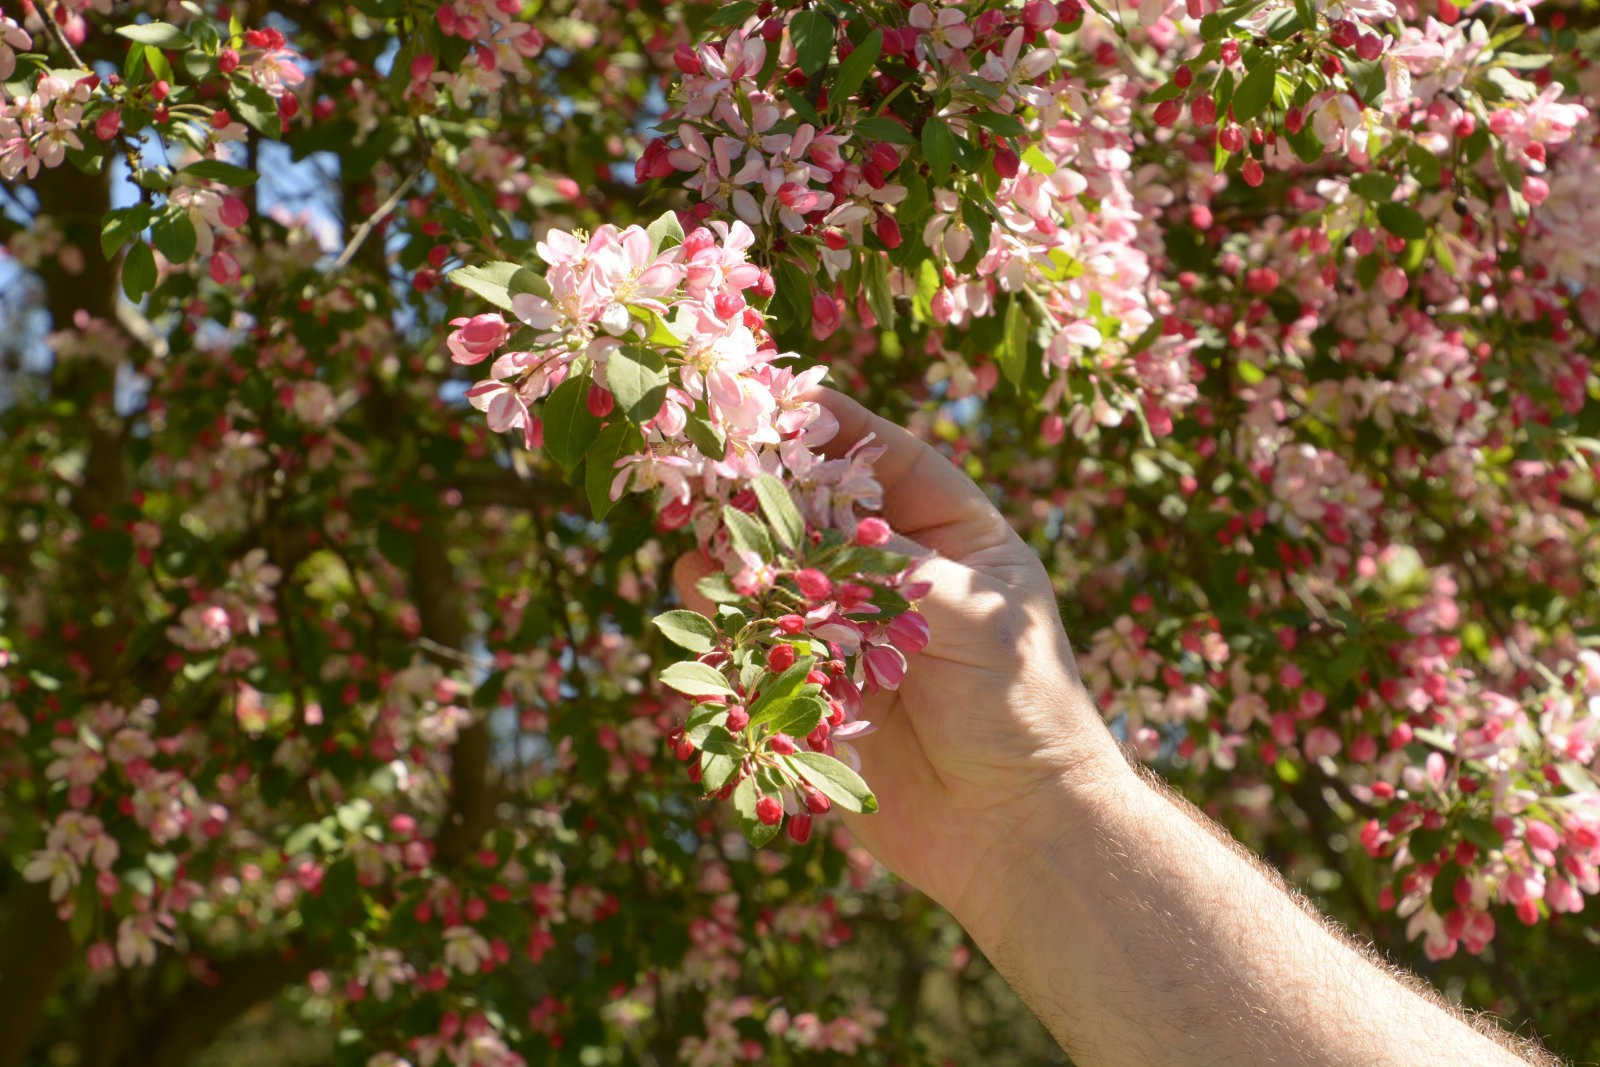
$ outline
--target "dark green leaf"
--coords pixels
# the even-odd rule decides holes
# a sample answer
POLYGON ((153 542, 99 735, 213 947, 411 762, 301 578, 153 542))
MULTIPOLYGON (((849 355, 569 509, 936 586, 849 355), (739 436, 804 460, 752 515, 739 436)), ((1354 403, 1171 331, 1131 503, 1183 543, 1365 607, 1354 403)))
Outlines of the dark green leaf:
POLYGON ((609 492, 617 474, 616 464, 617 460, 636 451, 641 445, 642 439, 636 429, 623 419, 615 419, 600 431, 587 451, 585 459, 585 489, 593 517, 597 520, 604 518, 616 504, 609 492))
POLYGON ((239 187, 251 185, 258 180, 258 175, 250 169, 214 159, 204 159, 191 164, 182 170, 181 174, 207 180, 219 181, 230 186, 239 187))
POLYGON ((563 381, 544 402, 541 413, 543 425, 545 451, 570 475, 600 431, 601 421, 589 411, 587 399, 591 381, 586 373, 563 381))
POLYGON ((1239 83, 1232 100, 1234 118, 1241 123, 1248 123, 1261 113, 1271 100, 1276 76, 1277 66, 1275 58, 1269 53, 1264 53, 1261 58, 1239 83))
POLYGON ((854 126, 856 135, 867 140, 883 141, 905 145, 912 145, 918 142, 904 124, 888 117, 870 116, 855 120, 854 126))
POLYGON ((936 182, 942 181, 949 174, 955 151, 955 136, 946 123, 937 117, 930 117, 924 123, 921 135, 921 142, 925 158, 929 165, 931 178, 936 182))
POLYGON ((1022 122, 1012 115, 998 112, 977 111, 964 116, 978 126, 1005 137, 1022 137, 1026 131, 1022 122))
POLYGON ((877 810, 877 801, 867 784, 850 767, 831 757, 815 752, 799 751, 783 758, 798 775, 828 797, 835 804, 847 811, 859 813, 870 813, 877 810))
POLYGON ((830 104, 841 107, 860 87, 870 73, 881 52, 883 32, 875 27, 840 64, 829 88, 830 104))
POLYGON ((716 647, 718 634, 714 624, 699 613, 688 610, 674 610, 657 615, 651 622, 665 636, 675 644, 691 652, 702 654, 710 651, 716 647))
POLYGON ((157 269, 153 253, 149 245, 142 241, 138 241, 131 245, 123 263, 122 272, 122 283, 124 292, 130 301, 137 303, 155 286, 157 278, 157 269))
POLYGON ((795 14, 789 25, 789 31, 796 50, 796 60, 801 70, 808 76, 815 74, 825 65, 834 45, 834 25, 824 12, 815 7, 795 14))
POLYGON ((770 724, 773 733, 780 733, 801 739, 813 731, 829 709, 824 700, 814 696, 799 696, 789 700, 780 708, 770 724))
POLYGON ((1422 215, 1414 208, 1406 204, 1390 201, 1379 206, 1377 210, 1378 217, 1385 229, 1396 235, 1411 240, 1427 237, 1428 225, 1422 215))
POLYGON ((156 247, 170 263, 179 264, 186 262, 195 254, 197 243, 197 234, 187 212, 179 210, 160 219, 152 226, 152 239, 156 247))
POLYGON ((705 417, 697 413, 690 413, 686 418, 685 432, 689 439, 703 455, 718 461, 725 456, 726 444, 723 433, 705 417))

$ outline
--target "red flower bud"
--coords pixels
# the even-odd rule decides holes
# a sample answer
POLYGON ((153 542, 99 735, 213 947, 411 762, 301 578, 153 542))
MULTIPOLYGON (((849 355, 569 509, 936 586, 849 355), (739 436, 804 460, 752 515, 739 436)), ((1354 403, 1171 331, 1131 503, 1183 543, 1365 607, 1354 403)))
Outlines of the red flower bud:
POLYGON ((791 839, 798 844, 804 844, 810 837, 813 821, 812 816, 805 814, 800 814, 791 818, 787 824, 786 831, 791 839))
POLYGON ((832 802, 828 797, 812 787, 807 787, 804 794, 804 802, 809 811, 816 814, 822 814, 831 810, 832 802))
POLYGON ((218 68, 221 73, 228 74, 236 70, 240 65, 240 57, 237 51, 232 48, 224 48, 218 55, 218 68))
POLYGON ((879 216, 875 225, 875 231, 880 241, 889 249, 894 249, 899 247, 903 239, 899 226, 893 216, 885 214, 879 216))
POLYGON ((996 148, 994 154, 994 167, 997 174, 1003 179, 1015 178, 1020 166, 1020 160, 1017 154, 1009 148, 1002 145, 996 148))
POLYGON ((783 809, 781 804, 776 798, 769 796, 763 796, 758 799, 756 806, 756 813, 759 820, 764 824, 771 826, 778 825, 783 819, 783 809))
POLYGON ((1201 95, 1193 100, 1190 105, 1191 117, 1195 123, 1202 126, 1211 125, 1216 121, 1217 111, 1215 100, 1208 95, 1201 95))
POLYGON ((1173 78, 1173 82, 1181 89, 1186 89, 1192 84, 1193 78, 1193 74, 1191 68, 1185 64, 1180 66, 1174 71, 1173 78))
POLYGON ((700 58, 693 48, 686 44, 680 44, 674 51, 673 59, 676 66, 683 74, 692 76, 701 74, 703 69, 700 58))
POLYGON ((1181 112, 1179 102, 1175 99, 1167 99, 1158 104, 1154 111, 1154 120, 1159 126, 1168 127, 1175 125, 1181 112))
POLYGON ((784 671, 793 665, 797 658, 794 646, 786 643, 774 645, 769 651, 767 658, 767 665, 770 670, 778 672, 784 671))
POLYGON ((586 398, 588 410, 597 418, 603 418, 610 414, 614 407, 614 397, 609 390, 597 385, 591 384, 586 398))
POLYGON ((780 733, 772 736, 769 740, 769 746, 773 752, 782 755, 792 754, 798 749, 792 738, 785 734, 780 733))
POLYGON ((747 709, 742 705, 731 705, 728 710, 726 721, 726 728, 730 731, 736 733, 740 732, 748 725, 750 717, 747 709))

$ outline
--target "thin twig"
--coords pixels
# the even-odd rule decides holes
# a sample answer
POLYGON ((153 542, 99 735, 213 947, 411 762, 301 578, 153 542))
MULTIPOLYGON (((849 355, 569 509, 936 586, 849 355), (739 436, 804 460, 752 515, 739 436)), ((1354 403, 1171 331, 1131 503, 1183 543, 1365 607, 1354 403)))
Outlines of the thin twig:
POLYGON ((55 21, 55 10, 58 5, 52 2, 47 6, 42 19, 51 35, 64 50, 79 69, 92 73, 92 69, 82 60, 71 44, 60 31, 55 21))
POLYGON ((426 166, 418 168, 405 178, 384 203, 358 227, 334 264, 334 269, 341 269, 347 265, 366 240, 374 228, 393 211, 410 188, 426 171, 426 166))

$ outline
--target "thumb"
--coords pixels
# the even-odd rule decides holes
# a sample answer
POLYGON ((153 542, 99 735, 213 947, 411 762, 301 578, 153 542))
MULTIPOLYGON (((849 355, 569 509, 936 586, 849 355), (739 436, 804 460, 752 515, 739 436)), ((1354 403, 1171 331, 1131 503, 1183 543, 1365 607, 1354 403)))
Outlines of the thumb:
POLYGON ((672 579, 676 592, 685 607, 708 617, 715 615, 716 605, 698 591, 697 584, 702 578, 717 572, 719 568, 702 551, 696 550, 687 553, 677 559, 673 567, 672 579))

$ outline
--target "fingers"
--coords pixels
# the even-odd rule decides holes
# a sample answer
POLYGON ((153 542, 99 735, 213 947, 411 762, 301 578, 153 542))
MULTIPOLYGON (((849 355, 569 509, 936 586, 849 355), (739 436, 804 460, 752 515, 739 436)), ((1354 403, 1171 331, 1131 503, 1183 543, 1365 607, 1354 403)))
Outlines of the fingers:
POLYGON ((859 403, 835 391, 818 388, 811 396, 833 413, 841 429, 825 450, 837 457, 870 433, 886 450, 873 469, 884 490, 884 515, 893 527, 930 548, 957 558, 990 545, 1009 535, 1009 528, 981 490, 944 456, 900 426, 870 412, 859 403))

